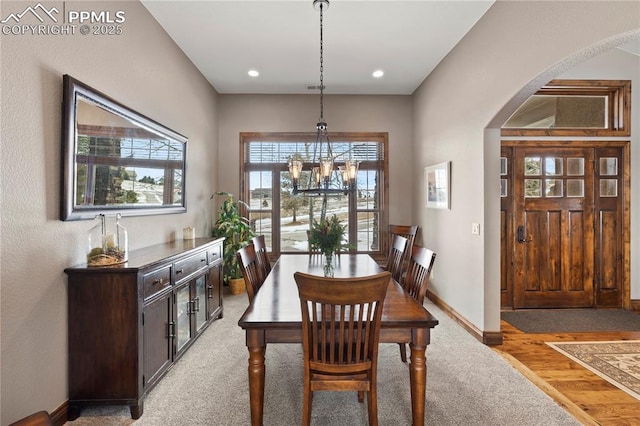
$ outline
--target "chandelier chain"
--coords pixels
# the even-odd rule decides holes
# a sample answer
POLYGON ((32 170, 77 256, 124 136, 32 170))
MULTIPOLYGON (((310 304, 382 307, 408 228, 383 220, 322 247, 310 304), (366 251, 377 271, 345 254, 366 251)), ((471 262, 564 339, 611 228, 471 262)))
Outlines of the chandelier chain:
POLYGON ((323 6, 324 6, 321 2, 320 7, 320 121, 322 122, 324 121, 323 110, 323 87, 324 89, 323 80, 323 6))
MULTIPOLYGON (((323 35, 324 9, 329 7, 329 0, 313 0, 313 7, 320 12, 320 118, 316 128, 316 142, 313 147, 313 155, 310 159, 311 171, 307 172, 308 182, 307 187, 300 188, 299 183, 303 173, 304 160, 302 155, 292 156, 289 161, 289 171, 293 186, 293 195, 303 194, 322 197, 321 216, 321 222, 324 221, 327 209, 327 198, 330 194, 335 196, 353 194, 357 188, 358 161, 351 160, 351 148, 338 155, 342 157, 348 154, 350 158, 342 165, 335 165, 332 144, 329 138, 327 124, 324 119, 324 39, 323 35)), ((305 159, 310 155, 307 151, 305 159)))

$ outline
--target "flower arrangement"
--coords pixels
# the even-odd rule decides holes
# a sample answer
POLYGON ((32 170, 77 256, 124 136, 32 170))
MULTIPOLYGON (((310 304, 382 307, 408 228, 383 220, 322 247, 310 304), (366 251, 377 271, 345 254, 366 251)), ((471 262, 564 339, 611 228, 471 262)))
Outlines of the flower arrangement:
POLYGON ((324 254, 326 263, 325 266, 325 275, 331 275, 332 269, 332 260, 334 253, 344 247, 343 240, 346 229, 346 225, 342 225, 335 213, 331 218, 319 221, 313 220, 309 234, 309 244, 311 249, 315 249, 320 251, 324 254))

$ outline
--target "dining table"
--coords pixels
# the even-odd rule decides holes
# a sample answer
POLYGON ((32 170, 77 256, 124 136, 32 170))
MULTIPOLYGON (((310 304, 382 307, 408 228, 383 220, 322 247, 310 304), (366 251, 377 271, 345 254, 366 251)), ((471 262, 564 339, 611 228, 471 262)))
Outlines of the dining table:
MULTIPOLYGON (((282 254, 275 264, 237 324, 246 331, 246 345, 249 353, 248 364, 248 376, 251 417, 251 425, 262 426, 263 420, 265 377, 265 354, 268 343, 295 343, 302 342, 301 322, 301 310, 297 287, 294 278, 294 272, 302 272, 320 276, 324 276, 324 257, 305 254, 282 254)), ((417 426, 424 425, 426 389, 426 349, 430 341, 430 331, 438 324, 438 320, 426 309, 414 299, 394 280, 390 279, 383 308, 379 343, 404 343, 409 342, 410 350, 409 380, 411 392, 412 425, 417 426)), ((343 253, 334 257, 334 278, 362 277, 377 274, 384 270, 368 254, 353 254, 343 253)), ((377 367, 384 368, 384 364, 377 367)))

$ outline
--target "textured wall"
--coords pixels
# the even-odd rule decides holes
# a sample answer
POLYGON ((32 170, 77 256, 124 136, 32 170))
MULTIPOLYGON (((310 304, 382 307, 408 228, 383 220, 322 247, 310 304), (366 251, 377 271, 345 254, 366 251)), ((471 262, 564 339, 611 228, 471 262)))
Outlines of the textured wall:
MULTIPOLYGON (((171 240, 185 226, 195 226, 198 235, 203 235, 209 223, 210 195, 214 189, 217 138, 216 115, 217 94, 139 2, 68 2, 43 2, 68 10, 125 11, 122 35, 1 35, 1 199, 1 279, 0 283, 1 363, 1 389, 0 424, 4 425, 36 410, 54 410, 67 399, 67 311, 65 267, 81 263, 85 255, 86 233, 93 223, 87 221, 63 222, 59 221, 60 186, 62 74, 69 74, 149 117, 188 137, 187 214, 125 218, 122 223, 128 230, 131 249, 171 240)), ((38 3, 32 1, 10 2, 2 1, 0 14, 3 18, 38 3)))

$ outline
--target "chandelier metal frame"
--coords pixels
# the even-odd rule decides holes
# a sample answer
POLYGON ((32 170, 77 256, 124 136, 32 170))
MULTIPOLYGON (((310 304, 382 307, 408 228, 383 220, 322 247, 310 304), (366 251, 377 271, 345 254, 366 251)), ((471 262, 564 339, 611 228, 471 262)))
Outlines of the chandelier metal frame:
POLYGON ((326 195, 347 195, 351 192, 356 192, 359 161, 351 159, 351 148, 340 154, 334 155, 332 144, 329 138, 328 127, 324 117, 324 80, 323 75, 324 71, 323 26, 324 12, 329 6, 329 0, 313 0, 313 7, 319 11, 320 19, 320 117, 316 125, 316 140, 310 165, 311 171, 306 187, 302 188, 300 182, 304 168, 304 160, 297 158, 290 158, 288 165, 293 187, 293 195, 304 194, 310 196, 324 196, 326 201, 326 195), (335 159, 349 154, 349 159, 342 165, 335 164, 335 159))

